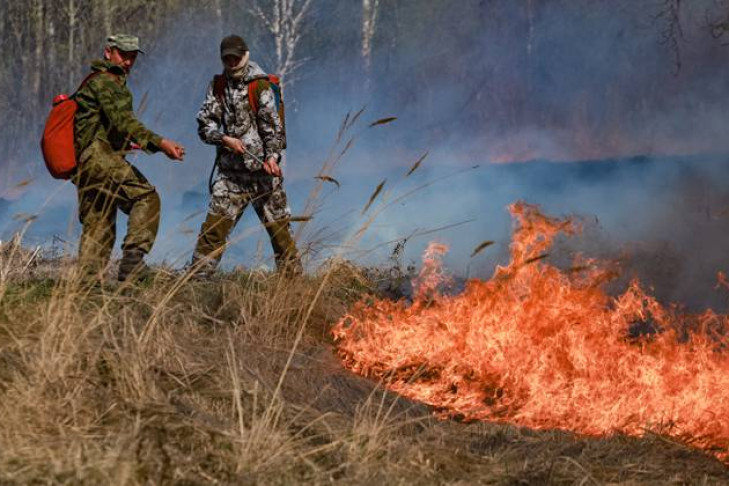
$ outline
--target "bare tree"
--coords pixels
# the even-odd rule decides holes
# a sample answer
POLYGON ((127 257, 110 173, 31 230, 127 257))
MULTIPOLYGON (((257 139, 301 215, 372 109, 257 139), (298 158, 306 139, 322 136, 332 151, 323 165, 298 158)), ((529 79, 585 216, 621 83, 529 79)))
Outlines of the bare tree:
POLYGON ((374 35, 376 31, 376 24, 379 4, 379 0, 362 0, 362 55, 364 62, 365 70, 369 73, 371 67, 372 57, 372 48, 374 35))
POLYGON ((223 21, 223 14, 221 0, 214 0, 213 4, 216 23, 218 30, 218 34, 222 36, 224 22, 223 21))
POLYGON ((297 58, 297 49, 301 40, 304 24, 311 7, 312 0, 269 0, 266 7, 262 7, 259 2, 255 1, 250 11, 257 19, 261 21, 273 37, 275 48, 276 62, 275 71, 287 80, 288 84, 292 83, 294 73, 306 60, 297 58))
POLYGON ((658 11, 654 17, 654 22, 659 26, 659 41, 668 47, 674 57, 674 73, 677 75, 681 68, 681 43, 684 39, 683 31, 681 21, 682 0, 660 0, 658 11))
POLYGON ((715 2, 714 8, 707 10, 705 14, 706 24, 714 38, 722 40, 722 45, 729 45, 723 40, 729 33, 729 3, 725 0, 715 2))
MULTIPOLYGON (((76 40, 75 35, 78 22, 78 6, 75 0, 68 0, 66 8, 68 31, 68 51, 67 62, 69 67, 73 66, 75 62, 75 54, 76 40)), ((70 87, 74 82, 74 70, 70 67, 68 74, 68 83, 70 87)))
POLYGON ((103 0, 102 2, 101 9, 102 23, 104 31, 104 36, 110 35, 112 31, 112 20, 114 12, 114 7, 111 3, 110 4, 111 0, 103 0))
MULTIPOLYGON (((170 14, 184 11, 205 13, 198 0, 99 0, 0 0, 0 41, 3 51, 13 55, 0 56, 0 111, 9 122, 0 133, 0 153, 7 154, 0 164, 11 164, 6 160, 16 160, 19 152, 37 145, 36 136, 46 116, 50 101, 55 94, 72 92, 88 68, 86 61, 99 55, 102 42, 113 30, 128 31, 142 36, 146 42, 152 42, 170 14)), ((217 8, 212 14, 222 20, 223 6, 229 3, 223 0, 212 0, 217 8)))
POLYGON ((33 71, 32 85, 33 99, 33 114, 41 99, 41 83, 44 70, 45 46, 45 0, 35 0, 33 5, 34 9, 33 22, 34 20, 35 62, 35 68, 33 71))

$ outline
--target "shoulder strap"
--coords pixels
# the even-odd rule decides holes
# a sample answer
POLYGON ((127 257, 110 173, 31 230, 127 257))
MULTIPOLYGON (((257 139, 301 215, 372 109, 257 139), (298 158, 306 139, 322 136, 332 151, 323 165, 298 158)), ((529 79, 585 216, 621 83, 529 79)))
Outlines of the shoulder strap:
POLYGON ((226 80, 224 74, 214 75, 213 82, 213 93, 218 102, 223 103, 225 94, 226 80))
POLYGON ((248 90, 249 104, 253 113, 256 114, 258 113, 259 105, 258 101, 260 93, 259 84, 257 79, 250 82, 248 86, 248 90))
POLYGON ((253 113, 258 113, 259 105, 260 92, 265 89, 270 85, 269 75, 262 75, 254 78, 248 82, 248 91, 249 103, 253 112, 253 113))

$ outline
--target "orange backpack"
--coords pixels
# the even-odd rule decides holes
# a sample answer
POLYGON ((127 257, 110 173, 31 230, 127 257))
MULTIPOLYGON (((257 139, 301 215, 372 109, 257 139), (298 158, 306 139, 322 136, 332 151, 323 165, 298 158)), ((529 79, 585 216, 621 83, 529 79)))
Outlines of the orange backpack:
POLYGON ((69 179, 75 170, 77 163, 74 139, 74 119, 78 106, 75 100, 76 93, 94 76, 102 72, 94 72, 86 77, 73 95, 60 94, 53 99, 53 105, 46 121, 41 141, 41 149, 46 166, 53 178, 60 179, 69 179))
MULTIPOLYGON (((283 149, 285 149, 287 144, 286 139, 285 116, 285 108, 280 76, 272 74, 268 74, 259 76, 248 82, 248 94, 249 104, 253 113, 257 114, 259 109, 258 102, 261 90, 265 86, 258 82, 262 80, 267 82, 272 90, 274 95, 274 99, 281 124, 281 131, 280 135, 283 149)), ((213 86, 213 94, 220 103, 224 103, 225 89, 227 81, 224 74, 214 75, 213 86)))

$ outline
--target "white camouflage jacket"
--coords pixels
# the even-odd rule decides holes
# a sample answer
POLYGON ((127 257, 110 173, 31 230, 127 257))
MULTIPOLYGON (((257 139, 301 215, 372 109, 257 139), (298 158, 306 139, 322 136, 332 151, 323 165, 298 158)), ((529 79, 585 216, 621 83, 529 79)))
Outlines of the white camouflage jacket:
POLYGON ((250 62, 246 74, 242 80, 227 79, 222 104, 218 101, 213 90, 213 80, 209 84, 204 101, 197 115, 199 137, 203 142, 217 146, 217 160, 220 170, 227 172, 250 172, 262 169, 262 161, 272 156, 280 160, 282 151, 281 126, 273 91, 269 88, 260 90, 258 114, 254 114, 250 106, 248 95, 248 83, 257 77, 265 76, 265 72, 254 62, 250 62), (222 145, 222 139, 224 135, 240 139, 250 154, 240 155, 225 149, 222 145))

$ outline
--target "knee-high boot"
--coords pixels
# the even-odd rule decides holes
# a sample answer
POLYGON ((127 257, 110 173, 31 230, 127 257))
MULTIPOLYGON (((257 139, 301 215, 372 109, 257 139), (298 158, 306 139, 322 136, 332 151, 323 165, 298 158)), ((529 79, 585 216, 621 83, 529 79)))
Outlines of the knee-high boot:
POLYGON ((301 274, 303 270, 294 240, 292 236, 289 221, 273 221, 265 224, 265 226, 270 238, 277 267, 278 270, 288 274, 295 275, 301 274))
POLYGON ((212 213, 208 213, 206 219, 203 223, 198 238, 192 261, 193 268, 197 268, 200 274, 204 274, 208 275, 215 270, 222 256, 227 239, 230 232, 235 225, 235 220, 219 215, 212 213))

